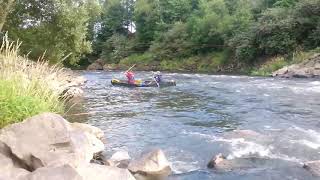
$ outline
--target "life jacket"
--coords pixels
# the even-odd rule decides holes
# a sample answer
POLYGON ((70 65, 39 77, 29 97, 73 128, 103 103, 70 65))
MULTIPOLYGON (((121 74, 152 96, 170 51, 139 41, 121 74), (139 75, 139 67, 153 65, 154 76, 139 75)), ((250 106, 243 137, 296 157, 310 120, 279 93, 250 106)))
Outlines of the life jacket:
POLYGON ((134 75, 134 73, 130 71, 128 72, 125 73, 125 74, 127 78, 129 84, 135 84, 134 75))

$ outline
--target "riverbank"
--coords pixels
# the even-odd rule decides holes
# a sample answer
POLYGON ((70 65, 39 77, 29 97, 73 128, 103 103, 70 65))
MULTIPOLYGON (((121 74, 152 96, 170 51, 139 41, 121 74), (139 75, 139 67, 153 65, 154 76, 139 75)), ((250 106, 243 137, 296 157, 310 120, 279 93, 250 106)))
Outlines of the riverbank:
POLYGON ((84 83, 85 79, 79 75, 70 70, 63 68, 58 65, 49 65, 48 62, 41 58, 36 62, 28 60, 27 58, 19 55, 19 48, 21 44, 18 42, 10 42, 5 35, 0 51, 0 113, 0 128, 12 123, 19 122, 28 117, 44 112, 53 112, 63 114, 65 110, 65 102, 72 97, 81 95, 82 90, 76 87, 84 83))
MULTIPOLYGON (((172 60, 154 61, 151 57, 144 55, 136 55, 127 57, 116 64, 107 64, 105 60, 100 59, 92 63, 86 70, 100 70, 111 71, 126 70, 134 64, 136 64, 135 69, 137 71, 163 71, 168 72, 191 73, 221 74, 232 74, 256 76, 262 76, 266 77, 277 76, 277 71, 281 69, 292 65, 297 64, 295 71, 298 72, 303 69, 310 68, 316 68, 316 63, 312 63, 320 52, 319 48, 309 51, 301 51, 293 53, 291 56, 262 57, 253 64, 246 64, 234 60, 224 52, 218 54, 216 53, 206 56, 197 56, 185 59, 177 60, 172 60)), ((307 77, 306 75, 294 75, 290 77, 307 77)), ((310 74, 308 77, 316 77, 317 75, 310 74)), ((303 73, 308 75, 308 72, 303 73)))

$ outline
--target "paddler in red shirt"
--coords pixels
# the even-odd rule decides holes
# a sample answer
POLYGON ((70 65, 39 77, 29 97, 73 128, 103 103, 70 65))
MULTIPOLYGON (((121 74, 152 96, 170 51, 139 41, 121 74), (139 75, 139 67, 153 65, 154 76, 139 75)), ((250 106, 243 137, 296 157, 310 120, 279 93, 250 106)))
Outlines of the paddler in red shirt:
POLYGON ((126 72, 125 73, 125 77, 126 75, 129 84, 135 84, 135 82, 134 73, 132 71, 128 71, 126 72))

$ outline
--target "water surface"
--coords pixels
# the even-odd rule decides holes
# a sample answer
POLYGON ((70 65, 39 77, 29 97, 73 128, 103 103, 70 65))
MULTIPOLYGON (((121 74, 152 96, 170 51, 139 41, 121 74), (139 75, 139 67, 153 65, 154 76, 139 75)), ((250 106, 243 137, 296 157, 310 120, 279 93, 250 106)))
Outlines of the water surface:
MULTIPOLYGON (((301 163, 312 160, 320 160, 320 81, 314 80, 259 78, 240 76, 187 74, 165 74, 164 78, 177 80, 177 86, 166 88, 135 88, 113 87, 110 83, 112 77, 121 77, 121 72, 83 72, 88 81, 85 86, 85 99, 84 110, 91 113, 87 118, 88 123, 97 126, 105 132, 107 141, 106 149, 110 154, 118 150, 127 150, 132 157, 137 157, 143 150, 156 147, 163 149, 171 162, 174 173, 169 179, 178 180, 187 179, 248 180, 295 179, 300 180, 317 179, 301 168, 301 163), (215 172, 206 168, 206 164, 212 156, 219 153, 223 153, 231 159, 255 156, 268 159, 266 163, 253 168, 236 170, 231 172, 215 172), (235 130, 251 130, 261 134, 256 137, 231 134, 235 130)), ((152 77, 149 72, 139 72, 138 77, 152 77)))

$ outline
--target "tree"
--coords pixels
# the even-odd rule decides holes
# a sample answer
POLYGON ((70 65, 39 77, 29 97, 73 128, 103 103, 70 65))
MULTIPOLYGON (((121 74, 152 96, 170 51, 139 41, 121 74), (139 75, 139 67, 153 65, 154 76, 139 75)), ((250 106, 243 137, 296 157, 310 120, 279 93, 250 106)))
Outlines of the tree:
POLYGON ((4 24, 6 20, 8 14, 11 12, 13 4, 14 4, 15 0, 0 0, 0 31, 1 33, 4 24))
POLYGON ((10 17, 4 27, 8 31, 11 38, 14 39, 19 39, 23 41, 21 49, 23 53, 29 53, 29 58, 36 59, 45 52, 45 57, 53 63, 61 62, 61 60, 65 58, 64 65, 75 65, 84 54, 90 52, 90 42, 87 40, 88 26, 91 10, 94 5, 90 0, 40 0, 18 0, 12 13, 10 13, 10 17))

